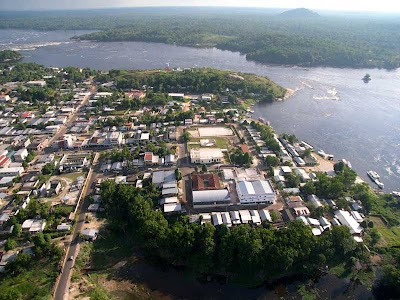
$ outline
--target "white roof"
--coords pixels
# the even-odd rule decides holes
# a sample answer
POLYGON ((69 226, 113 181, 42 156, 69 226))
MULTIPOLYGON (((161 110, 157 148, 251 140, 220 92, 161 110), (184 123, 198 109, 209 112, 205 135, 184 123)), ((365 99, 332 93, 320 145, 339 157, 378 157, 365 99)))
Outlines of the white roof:
POLYGON ((312 231, 313 235, 318 236, 322 234, 322 233, 321 229, 317 228, 312 228, 312 231))
POLYGON ((167 197, 160 200, 160 205, 171 203, 178 203, 178 198, 176 197, 167 197))
POLYGON ((223 223, 222 216, 221 218, 221 213, 217 212, 215 212, 211 214, 213 222, 213 223, 215 226, 222 225, 223 223))
POLYGON ((269 210, 265 209, 261 209, 263 210, 259 210, 259 214, 262 222, 264 222, 266 219, 268 222, 272 222, 272 219, 270 215, 269 210))
POLYGON ((342 225, 347 226, 352 234, 358 234, 362 232, 363 230, 359 223, 352 217, 348 211, 338 210, 336 211, 335 212, 335 217, 338 218, 342 225))
POLYGON ((230 215, 228 212, 221 212, 221 215, 223 223, 229 227, 233 224, 232 223, 230 215))
POLYGON ((238 181, 237 184, 241 193, 245 195, 275 194, 274 193, 272 186, 269 181, 265 180, 260 180, 250 181, 245 180, 241 181, 238 181))
POLYGON ((182 207, 181 209, 181 204, 179 203, 166 203, 168 204, 164 204, 164 211, 165 213, 170 212, 172 212, 181 211, 182 207))
POLYGON ((248 210, 239 210, 240 218, 241 216, 242 223, 247 223, 251 221, 252 221, 251 215, 250 214, 248 210))
POLYGON ((232 223, 235 224, 239 224, 241 223, 240 216, 239 212, 237 211, 231 211, 229 212, 231 219, 232 223))
POLYGON ((223 154, 220 148, 195 148, 190 150, 190 155, 191 159, 198 159, 203 160, 220 158, 222 159, 223 158, 223 154))
POLYGON ((318 219, 316 219, 308 217, 308 219, 307 217, 309 223, 314 226, 320 226, 320 223, 318 219))
POLYGON ((234 178, 233 170, 231 169, 222 169, 223 173, 223 176, 225 180, 233 180, 234 178))
POLYGON ((255 224, 259 224, 261 223, 261 219, 259 214, 257 210, 251 210, 249 211, 252 219, 252 222, 255 224))
POLYGON ((298 220, 301 220, 304 224, 305 225, 309 225, 307 218, 303 216, 299 216, 295 218, 298 220))
POLYGON ((219 190, 209 190, 197 191, 193 191, 193 203, 206 202, 211 202, 226 201, 230 200, 229 190, 225 189, 221 189, 219 190))

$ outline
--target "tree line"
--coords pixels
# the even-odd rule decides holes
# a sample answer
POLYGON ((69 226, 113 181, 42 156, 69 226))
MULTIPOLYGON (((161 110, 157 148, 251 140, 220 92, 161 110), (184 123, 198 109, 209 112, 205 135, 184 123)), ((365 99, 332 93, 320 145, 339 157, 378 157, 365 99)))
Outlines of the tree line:
POLYGON ((166 262, 191 268, 195 272, 201 274, 218 274, 227 276, 231 278, 245 278, 250 282, 259 282, 275 279, 285 275, 298 274, 312 275, 316 269, 344 261, 350 264, 356 260, 368 261, 368 256, 363 247, 356 244, 348 229, 344 226, 336 227, 331 231, 319 237, 313 235, 310 228, 297 221, 288 224, 286 228, 277 230, 267 223, 257 227, 249 225, 241 225, 230 228, 223 226, 214 227, 210 224, 190 223, 185 216, 177 216, 165 217, 157 206, 161 192, 148 182, 142 190, 129 185, 119 185, 112 181, 105 181, 101 187, 101 194, 108 220, 114 230, 138 241, 145 253, 164 259, 166 262))

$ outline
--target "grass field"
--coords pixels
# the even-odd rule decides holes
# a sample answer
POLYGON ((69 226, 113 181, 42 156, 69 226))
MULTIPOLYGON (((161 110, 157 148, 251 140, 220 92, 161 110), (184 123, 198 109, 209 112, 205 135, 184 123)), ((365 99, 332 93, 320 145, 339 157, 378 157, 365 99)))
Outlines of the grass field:
POLYGON ((369 218, 371 219, 370 220, 374 222, 375 226, 374 226, 378 231, 381 235, 381 239, 378 244, 378 247, 400 247, 400 228, 399 226, 393 227, 389 227, 384 224, 380 217, 374 216, 369 218))
POLYGON ((76 181, 78 177, 87 175, 83 172, 72 172, 74 173, 69 173, 61 175, 61 177, 63 177, 68 179, 74 182, 75 181, 76 181))

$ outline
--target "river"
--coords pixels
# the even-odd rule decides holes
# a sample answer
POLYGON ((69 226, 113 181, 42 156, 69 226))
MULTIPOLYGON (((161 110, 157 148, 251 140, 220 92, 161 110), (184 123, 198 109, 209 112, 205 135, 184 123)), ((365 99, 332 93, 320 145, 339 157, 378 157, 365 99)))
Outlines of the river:
POLYGON ((260 104, 255 107, 255 117, 262 117, 270 122, 279 133, 287 132, 292 133, 328 153, 334 154, 336 159, 345 158, 351 161, 354 169, 370 183, 365 173, 369 170, 375 170, 380 174, 385 185, 385 191, 400 190, 400 70, 390 71, 374 69, 304 68, 298 67, 272 66, 249 61, 239 53, 214 49, 199 49, 154 43, 136 42, 119 42, 107 43, 74 41, 69 38, 89 31, 67 31, 45 32, 18 30, 0 30, 0 49, 11 49, 20 50, 25 56, 24 61, 59 67, 72 66, 88 67, 102 70, 117 69, 145 69, 164 68, 168 62, 171 67, 209 67, 246 72, 267 76, 277 83, 296 91, 293 97, 286 101, 272 104, 260 104), (372 80, 366 85, 361 79, 367 73, 371 74, 372 80))
MULTIPOLYGON (((47 66, 62 67, 68 66, 87 67, 101 70, 118 69, 145 69, 164 68, 167 62, 172 67, 208 67, 253 73, 260 75, 267 76, 282 86, 296 90, 295 94, 288 100, 271 104, 260 104, 255 107, 255 117, 263 117, 270 122, 277 132, 293 133, 315 146, 335 155, 336 158, 345 158, 351 161, 355 170, 364 178, 367 170, 372 169, 380 173, 388 191, 399 189, 400 167, 400 71, 339 69, 331 68, 303 68, 265 65, 249 61, 239 53, 214 49, 199 49, 162 44, 138 42, 118 42, 108 43, 70 41, 71 36, 85 33, 90 31, 66 31, 44 32, 24 30, 0 30, 0 49, 13 49, 23 52, 25 62, 36 62, 47 66), (371 74, 372 82, 365 84, 360 80, 367 72, 371 74)), ((223 299, 227 294, 233 299, 276 299, 280 298, 266 288, 250 289, 212 283, 204 285, 195 280, 186 281, 184 290, 181 283, 185 275, 172 270, 162 274, 159 271, 147 267, 139 274, 150 288, 178 298, 199 299, 223 299)), ((324 296, 333 299, 364 299, 372 297, 371 293, 364 287, 358 286, 348 295, 344 296, 343 292, 349 285, 347 281, 329 275, 322 278, 318 286, 324 296)), ((285 298, 297 299, 295 286, 289 284, 285 298)))
POLYGON ((385 185, 385 191, 400 190, 400 70, 392 71, 367 69, 310 68, 275 66, 266 65, 246 60, 245 56, 238 53, 215 49, 200 49, 155 43, 135 42, 115 42, 109 43, 72 41, 70 37, 90 31, 65 31, 43 32, 24 30, 0 30, 0 49, 11 49, 20 50, 24 55, 24 61, 59 67, 72 66, 88 67, 101 70, 118 69, 145 69, 164 68, 168 62, 171 67, 210 67, 252 73, 267 76, 280 85, 296 91, 293 97, 286 101, 272 104, 260 104, 255 107, 255 117, 262 117, 270 122, 278 133, 292 133, 330 154, 334 154, 336 159, 344 158, 350 161, 360 176, 370 183, 366 174, 367 170, 375 170, 380 174, 385 185), (371 74, 372 80, 366 85, 361 79, 367 73, 371 74))

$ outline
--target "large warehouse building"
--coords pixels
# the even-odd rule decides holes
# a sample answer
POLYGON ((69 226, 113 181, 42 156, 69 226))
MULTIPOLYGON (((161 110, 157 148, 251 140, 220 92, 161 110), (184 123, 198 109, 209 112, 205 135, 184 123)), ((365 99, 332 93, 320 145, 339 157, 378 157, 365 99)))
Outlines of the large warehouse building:
POLYGON ((243 180, 236 180, 236 188, 239 199, 241 204, 267 203, 273 204, 275 201, 275 192, 271 184, 268 180, 258 180, 248 181, 245 179, 243 180))

